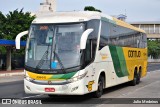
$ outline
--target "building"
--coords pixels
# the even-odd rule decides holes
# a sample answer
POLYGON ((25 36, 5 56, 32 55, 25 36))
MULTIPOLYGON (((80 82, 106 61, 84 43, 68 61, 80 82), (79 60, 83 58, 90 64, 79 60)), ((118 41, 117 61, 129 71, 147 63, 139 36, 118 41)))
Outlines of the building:
MULTIPOLYGON (((150 39, 159 39, 160 41, 160 21, 145 21, 141 22, 135 22, 129 23, 136 27, 140 28, 146 31, 147 35, 147 38, 150 39)), ((157 59, 150 58, 152 57, 150 56, 149 55, 148 62, 160 62, 160 57, 157 59)))
POLYGON ((42 3, 40 3, 40 7, 38 11, 33 13, 30 14, 32 15, 40 16, 46 14, 50 12, 56 12, 56 0, 44 0, 44 2, 42 3))
POLYGON ((44 2, 42 3, 40 3, 40 8, 39 12, 55 12, 56 10, 56 0, 44 0, 44 2))
MULTIPOLYGON (((22 55, 20 59, 20 57, 12 56, 12 53, 14 52, 12 52, 15 48, 15 41, 13 40, 8 40, 0 39, 0 48, 1 46, 6 48, 6 52, 7 50, 6 54, 2 54, 0 51, 0 68, 4 70, 5 67, 7 71, 11 71, 11 68, 20 68, 25 66, 23 66, 24 64, 24 56, 22 55), (17 65, 21 65, 22 66, 17 66, 17 65)), ((21 41, 20 45, 21 47, 25 47, 26 46, 26 42, 25 41, 21 41)))
POLYGON ((140 28, 146 31, 147 35, 147 38, 150 39, 160 39, 160 21, 144 21, 140 22, 133 22, 129 23, 136 27, 140 28))

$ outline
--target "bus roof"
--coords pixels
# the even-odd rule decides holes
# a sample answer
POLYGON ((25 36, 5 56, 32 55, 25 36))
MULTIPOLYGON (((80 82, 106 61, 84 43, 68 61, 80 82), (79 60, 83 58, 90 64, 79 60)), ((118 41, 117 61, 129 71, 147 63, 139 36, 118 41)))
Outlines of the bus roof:
POLYGON ((145 31, 136 27, 133 26, 123 21, 117 19, 113 17, 99 12, 91 11, 75 11, 71 12, 59 12, 51 13, 47 13, 37 16, 37 18, 32 22, 33 24, 46 23, 68 23, 79 22, 88 21, 94 19, 101 19, 105 21, 107 21, 111 23, 113 23, 117 25, 132 29, 137 31, 145 33, 145 31))

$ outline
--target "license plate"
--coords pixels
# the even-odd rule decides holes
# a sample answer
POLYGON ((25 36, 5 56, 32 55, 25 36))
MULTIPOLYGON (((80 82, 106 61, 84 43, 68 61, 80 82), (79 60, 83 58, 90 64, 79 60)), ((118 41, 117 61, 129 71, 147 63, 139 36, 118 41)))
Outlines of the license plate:
POLYGON ((45 88, 45 92, 55 92, 55 88, 45 88))

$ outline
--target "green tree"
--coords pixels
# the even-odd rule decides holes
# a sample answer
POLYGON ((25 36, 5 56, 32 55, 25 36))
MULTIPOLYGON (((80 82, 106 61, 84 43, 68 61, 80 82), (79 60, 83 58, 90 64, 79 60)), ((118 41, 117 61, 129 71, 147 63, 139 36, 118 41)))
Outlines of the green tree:
POLYGON ((86 6, 84 9, 84 11, 94 11, 103 12, 101 10, 94 8, 96 7, 90 6, 86 6))
MULTIPOLYGON (((6 19, 4 15, 3 16, 2 12, 0 12, 0 39, 3 39, 3 36, 1 35, 3 35, 4 23, 6 19)), ((6 53, 5 47, 4 46, 0 46, 0 54, 2 54, 6 53)))
POLYGON ((3 37, 2 35, 3 33, 3 28, 4 30, 3 26, 4 28, 4 23, 6 19, 4 15, 3 16, 2 12, 0 12, 0 39, 4 38, 3 37))
POLYGON ((155 59, 157 59, 160 55, 160 41, 156 40, 148 40, 148 55, 155 59))
MULTIPOLYGON (((33 20, 34 20, 35 16, 31 16, 31 13, 27 12, 23 12, 23 10, 22 8, 19 12, 18 9, 14 10, 12 13, 11 11, 6 15, 2 14, 2 12, 0 12, 0 39, 15 40, 16 37, 20 32, 28 30, 30 25, 33 20)), ((6 53, 6 48, 4 46, 0 46, 0 53, 6 53)), ((22 49, 19 54, 24 54, 24 49, 22 49)), ((21 40, 26 40, 27 37, 25 36, 21 38, 23 39, 21 40)))
MULTIPOLYGON (((18 9, 17 9, 12 12, 11 11, 6 15, 5 20, 3 24, 2 36, 4 39, 13 40, 16 38, 17 34, 21 33, 20 32, 28 30, 31 23, 35 17, 36 16, 31 16, 31 13, 27 12, 26 13, 22 11, 24 10, 22 8, 19 12, 18 9)), ((24 40, 26 40, 26 37, 23 37, 25 38, 21 38, 24 40)))

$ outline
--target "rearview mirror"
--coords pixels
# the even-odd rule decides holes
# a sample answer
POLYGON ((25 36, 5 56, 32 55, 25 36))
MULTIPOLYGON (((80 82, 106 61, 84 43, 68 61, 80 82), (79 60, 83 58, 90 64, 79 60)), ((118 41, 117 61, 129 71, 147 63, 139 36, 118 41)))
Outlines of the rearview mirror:
POLYGON ((80 43, 80 49, 83 49, 81 50, 86 49, 86 45, 87 39, 89 35, 89 34, 93 32, 93 29, 87 29, 82 35, 80 43))
POLYGON ((26 31, 19 33, 16 37, 15 41, 16 45, 16 49, 20 49, 20 43, 21 37, 28 34, 28 31, 26 31))

